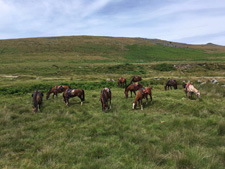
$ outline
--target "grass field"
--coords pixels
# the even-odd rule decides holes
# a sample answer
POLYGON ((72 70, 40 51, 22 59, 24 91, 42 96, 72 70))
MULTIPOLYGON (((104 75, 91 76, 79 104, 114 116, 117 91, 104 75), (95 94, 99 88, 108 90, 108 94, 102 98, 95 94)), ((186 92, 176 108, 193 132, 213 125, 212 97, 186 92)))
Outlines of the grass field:
POLYGON ((133 38, 85 37, 64 37, 4 40, 0 40, 0 168, 166 168, 206 168, 221 169, 225 168, 225 88, 221 86, 225 84, 225 47, 210 45, 191 45, 155 40, 133 38), (145 86, 150 82, 153 88, 153 104, 144 105, 143 112, 138 106, 136 110, 132 110, 133 98, 125 98, 124 89, 116 86, 116 80, 121 76, 130 79, 134 75, 140 75, 145 86), (71 98, 69 108, 64 104, 61 93, 56 99, 44 100, 42 110, 36 113, 32 112, 32 100, 31 95, 33 91, 38 89, 46 93, 50 87, 62 84, 67 84, 74 88, 85 88, 85 101, 82 107, 78 98, 71 98), (100 92, 103 87, 110 87, 112 91, 112 109, 107 113, 101 112, 100 92), (195 97, 191 100, 185 97, 181 84, 183 80, 191 80, 201 93, 200 100, 195 97), (164 85, 169 78, 174 78, 179 82, 178 90, 164 91, 164 85), (211 84, 211 79, 217 79, 220 84, 211 84))

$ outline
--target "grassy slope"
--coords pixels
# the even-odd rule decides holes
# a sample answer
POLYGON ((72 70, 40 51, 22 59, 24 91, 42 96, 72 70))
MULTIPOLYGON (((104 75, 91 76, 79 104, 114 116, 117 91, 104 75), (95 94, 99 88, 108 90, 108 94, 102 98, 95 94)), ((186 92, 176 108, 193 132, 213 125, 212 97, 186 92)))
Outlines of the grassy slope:
POLYGON ((224 144, 225 134, 224 88, 219 85, 212 85, 208 83, 201 85, 195 80, 207 81, 213 78, 217 78, 220 84, 224 84, 225 68, 225 47, 206 45, 197 46, 154 40, 134 38, 85 37, 63 37, 24 39, 0 41, 0 157, 0 168, 107 168, 224 168, 225 154, 224 144), (151 82, 153 89, 153 104, 145 106, 142 113, 138 107, 134 112, 131 108, 133 99, 124 99, 123 89, 117 88, 114 82, 105 82, 106 78, 115 79, 122 75, 128 79, 133 75, 142 75, 145 85, 151 82), (69 84, 73 87, 86 88, 86 103, 80 107, 78 98, 71 99, 71 106, 66 107, 62 100, 61 96, 57 99, 44 100, 43 111, 36 114, 32 113, 31 98, 31 92, 36 89, 40 89, 44 92, 56 84, 69 84), (187 100, 180 85, 178 91, 163 91, 163 85, 169 77, 173 77, 181 84, 182 80, 192 80, 200 91, 202 99, 198 100, 187 100), (101 106, 99 100, 99 92, 103 86, 111 86, 113 95, 112 110, 106 114, 101 112, 101 106), (178 70, 164 71, 158 71, 162 67, 161 63, 168 63, 171 67, 175 64, 180 66, 178 70), (155 80, 154 77, 162 77, 162 80, 155 80), (15 74, 19 77, 10 77, 15 74))

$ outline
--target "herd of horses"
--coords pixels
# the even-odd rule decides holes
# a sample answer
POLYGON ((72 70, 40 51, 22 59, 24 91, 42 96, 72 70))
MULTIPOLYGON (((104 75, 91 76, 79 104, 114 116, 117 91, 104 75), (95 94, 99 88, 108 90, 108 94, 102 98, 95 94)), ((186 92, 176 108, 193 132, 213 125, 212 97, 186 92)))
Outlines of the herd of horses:
MULTIPOLYGON (((132 92, 136 95, 133 103, 133 107, 131 108, 135 109, 138 103, 141 108, 142 111, 143 109, 142 99, 146 99, 146 104, 148 104, 148 95, 150 96, 150 100, 152 104, 152 91, 151 93, 152 88, 149 83, 149 86, 145 87, 140 83, 137 83, 143 79, 139 76, 133 76, 129 84, 127 85, 126 83, 126 79, 122 77, 119 78, 117 82, 118 87, 125 87, 125 91, 124 92, 126 98, 128 98, 128 93, 130 92, 132 98, 132 92)), ((46 93, 46 99, 47 101, 52 93, 53 95, 53 99, 59 93, 63 93, 63 97, 64 101, 67 106, 69 105, 69 99, 73 97, 78 96, 79 97, 81 101, 81 106, 85 100, 85 93, 83 89, 72 89, 68 86, 64 85, 57 85, 53 87, 46 93)), ((106 111, 111 109, 111 90, 106 87, 101 90, 100 96, 100 100, 102 105, 102 111, 106 112, 106 111)), ((43 97, 44 95, 41 91, 37 90, 32 94, 33 102, 33 109, 36 113, 40 109, 43 101, 43 97)), ((184 81, 182 85, 183 86, 186 96, 187 96, 192 99, 192 95, 195 93, 198 98, 200 98, 200 92, 189 82, 186 84, 184 81)), ((165 90, 169 90, 170 88, 172 91, 172 88, 177 89, 177 84, 176 80, 170 79, 168 81, 165 86, 165 90)))

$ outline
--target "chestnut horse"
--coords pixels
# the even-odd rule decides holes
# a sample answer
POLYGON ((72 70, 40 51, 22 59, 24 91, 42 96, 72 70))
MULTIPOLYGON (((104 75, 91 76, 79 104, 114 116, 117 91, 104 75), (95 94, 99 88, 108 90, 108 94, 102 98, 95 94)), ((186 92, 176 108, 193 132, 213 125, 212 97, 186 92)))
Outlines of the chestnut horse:
POLYGON ((198 98, 200 98, 200 92, 195 88, 194 87, 191 83, 187 83, 187 84, 184 90, 185 90, 186 98, 188 93, 188 97, 191 98, 192 98, 193 93, 195 93, 198 98))
POLYGON ((165 90, 167 90, 168 87, 168 91, 170 86, 171 91, 173 86, 175 90, 176 88, 177 90, 177 84, 176 80, 171 80, 173 79, 169 80, 168 81, 165 86, 165 90))
POLYGON ((123 86, 122 87, 126 86, 126 79, 122 77, 120 77, 117 82, 117 86, 121 86, 119 87, 123 86))
POLYGON ((41 91, 37 90, 33 92, 35 93, 32 94, 33 102, 33 111, 36 112, 38 111, 38 106, 40 111, 40 109, 42 104, 42 100, 43 94, 41 91))
POLYGON ((143 110, 143 108, 142 99, 146 98, 146 105, 148 102, 148 97, 146 96, 150 95, 151 102, 152 104, 152 92, 151 94, 152 87, 147 87, 139 89, 136 95, 135 100, 133 103, 133 107, 131 108, 135 109, 137 105, 137 101, 139 103, 139 107, 141 102, 141 110, 143 110))
POLYGON ((131 96, 132 98, 132 93, 133 91, 136 96, 136 91, 144 86, 140 83, 133 83, 129 85, 125 88, 125 92, 124 92, 127 99, 128 97, 128 93, 130 90, 131 96))
POLYGON ((101 90, 100 100, 102 104, 102 111, 106 112, 106 108, 107 106, 109 111, 111 108, 111 90, 108 88, 103 88, 103 90, 101 90), (110 104, 109 106, 108 102, 109 100, 110 104))
POLYGON ((65 90, 63 94, 64 102, 67 104, 65 105, 69 105, 69 98, 71 98, 77 96, 81 99, 81 106, 83 103, 84 100, 85 102, 85 94, 83 89, 69 89, 69 88, 65 90))
POLYGON ((61 93, 65 91, 66 89, 71 88, 69 86, 61 85, 60 86, 56 85, 56 86, 50 89, 46 94, 46 100, 48 100, 48 97, 49 99, 51 93, 53 93, 53 98, 54 98, 55 94, 57 98, 57 93, 61 93))
POLYGON ((143 79, 139 76, 133 76, 131 80, 130 84, 133 82, 137 82, 142 80, 143 79))

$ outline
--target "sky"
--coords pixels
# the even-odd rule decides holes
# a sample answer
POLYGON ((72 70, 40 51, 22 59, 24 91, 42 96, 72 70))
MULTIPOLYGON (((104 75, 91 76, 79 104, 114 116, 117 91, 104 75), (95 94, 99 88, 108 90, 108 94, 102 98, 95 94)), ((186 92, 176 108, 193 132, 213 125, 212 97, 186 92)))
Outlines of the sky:
POLYGON ((137 37, 153 39, 160 39, 169 41, 193 44, 201 44, 212 43, 225 46, 225 0, 0 0, 0 39, 9 39, 35 37, 68 36, 86 35, 101 36, 126 37, 137 37))

